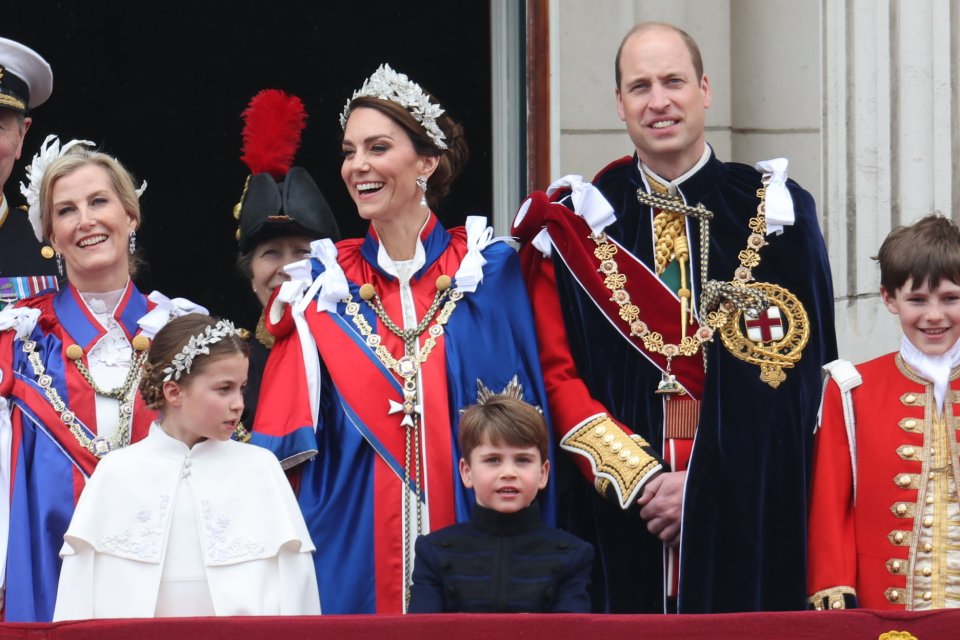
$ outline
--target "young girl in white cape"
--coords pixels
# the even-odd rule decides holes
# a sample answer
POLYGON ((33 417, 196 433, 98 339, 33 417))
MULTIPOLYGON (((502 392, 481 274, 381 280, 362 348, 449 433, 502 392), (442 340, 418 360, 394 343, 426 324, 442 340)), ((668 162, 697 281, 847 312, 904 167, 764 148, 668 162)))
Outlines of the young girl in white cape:
POLYGON ((154 338, 139 389, 149 407, 159 409, 160 417, 143 441, 111 453, 101 461, 81 495, 61 552, 63 562, 54 619, 190 616, 279 615, 320 614, 320 605, 312 554, 315 550, 290 486, 275 456, 266 450, 231 440, 243 408, 242 391, 247 378, 248 346, 230 322, 192 313, 170 321, 154 338))

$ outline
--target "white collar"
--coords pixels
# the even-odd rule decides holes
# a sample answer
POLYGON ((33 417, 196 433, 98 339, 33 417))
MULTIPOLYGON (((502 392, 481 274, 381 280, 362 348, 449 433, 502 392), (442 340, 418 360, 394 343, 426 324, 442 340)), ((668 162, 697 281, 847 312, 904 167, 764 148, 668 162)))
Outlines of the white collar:
POLYGON ((709 144, 705 143, 703 152, 696 164, 682 175, 672 181, 663 178, 647 166, 638 158, 638 168, 642 174, 647 174, 661 184, 667 187, 668 191, 671 195, 675 195, 679 186, 684 182, 694 175, 704 166, 711 156, 712 150, 709 144))
POLYGON ((429 215, 418 232, 416 239, 415 254, 411 260, 397 261, 391 258, 385 249, 385 245, 378 231, 379 245, 377 258, 378 264, 384 271, 401 281, 408 282, 413 275, 426 263, 425 251, 421 238, 424 229, 433 217, 429 215))
POLYGON ((930 356, 924 353, 910 342, 905 334, 901 341, 900 354, 907 365, 919 375, 934 384, 934 394, 937 408, 942 413, 952 371, 955 367, 960 366, 960 339, 945 353, 938 356, 930 356))

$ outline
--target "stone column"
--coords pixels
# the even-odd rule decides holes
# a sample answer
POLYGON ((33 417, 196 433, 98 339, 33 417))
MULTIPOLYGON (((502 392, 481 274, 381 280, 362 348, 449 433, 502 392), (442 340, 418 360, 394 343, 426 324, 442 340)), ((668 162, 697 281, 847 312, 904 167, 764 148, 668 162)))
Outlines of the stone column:
POLYGON ((935 209, 958 219, 958 102, 957 59, 958 55, 957 2, 946 0, 876 2, 872 0, 823 0, 822 42, 824 66, 823 87, 824 226, 833 267, 837 301, 837 327, 841 356, 858 362, 896 349, 899 344, 898 324, 879 301, 879 271, 871 259, 891 227, 912 222, 935 209))

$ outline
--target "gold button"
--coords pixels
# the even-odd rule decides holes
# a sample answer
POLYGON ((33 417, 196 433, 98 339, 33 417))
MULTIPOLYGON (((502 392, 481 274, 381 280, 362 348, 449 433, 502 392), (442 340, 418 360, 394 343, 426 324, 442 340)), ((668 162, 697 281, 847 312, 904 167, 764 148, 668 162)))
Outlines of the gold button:
POLYGON ((891 572, 896 573, 900 571, 901 569, 901 565, 900 561, 893 561, 890 566, 890 568, 891 572))
POLYGON ((899 544, 903 542, 904 540, 904 535, 903 533, 898 531, 893 536, 894 541, 899 544))
POLYGON ((640 463, 640 459, 638 456, 634 456, 630 458, 628 462, 628 466, 633 467, 637 467, 640 463))
POLYGON ((603 438, 603 442, 608 445, 610 444, 614 441, 615 437, 613 434, 606 434, 603 438))
POLYGON ((914 447, 910 446, 906 446, 902 451, 902 452, 905 457, 912 457, 915 455, 915 451, 914 447))
POLYGON ((930 601, 932 598, 932 592, 928 591, 923 593, 922 598, 926 601, 930 601))
POLYGON ((923 551, 927 553, 931 552, 933 547, 931 543, 924 543, 923 547, 923 551))
POLYGON ((83 354, 83 350, 78 344, 72 344, 67 347, 66 352, 66 356, 72 360, 78 360, 82 358, 83 354))
POLYGON ((933 525, 934 521, 934 520, 933 516, 925 516, 923 519, 923 526, 927 527, 931 527, 933 525))
POLYGON ((377 295, 377 291, 373 285, 369 283, 363 283, 358 291, 359 296, 364 300, 367 301, 373 300, 377 295))
POLYGON ((935 473, 933 472, 929 472, 928 475, 928 479, 934 479, 935 477, 935 473))
POLYGON ((907 511, 907 507, 905 504, 901 503, 896 505, 896 513, 899 515, 905 515, 907 511))
MULTIPOLYGON (((904 426, 909 429, 913 429, 915 428, 917 424, 916 420, 912 419, 909 419, 904 422, 904 426)), ((913 398, 913 396, 908 396, 908 398, 913 398)))
POLYGON ((900 598, 900 592, 897 590, 891 590, 889 593, 889 597, 891 601, 898 601, 900 598))
POLYGON ((922 575, 926 577, 930 577, 932 574, 932 568, 930 567, 924 567, 922 570, 922 575))
POLYGON ((606 431, 606 427, 603 425, 598 425, 594 430, 594 434, 599 437, 604 435, 606 431))
POLYGON ((618 452, 622 449, 623 445, 623 443, 616 441, 611 444, 610 447, 614 452, 618 452))
POLYGON ((435 284, 438 291, 445 291, 451 287, 452 281, 449 275, 445 274, 441 274, 436 280, 435 284))
POLYGON ((618 457, 622 460, 626 461, 630 456, 629 455, 629 451, 627 450, 622 450, 618 453, 618 457))
POLYGON ((916 396, 913 394, 908 394, 904 397, 904 402, 913 404, 916 400, 916 396))
POLYGON ((139 334, 134 337, 132 341, 132 347, 137 351, 141 352, 145 351, 149 348, 150 344, 150 340, 144 334, 139 334))
POLYGON ((837 610, 842 608, 843 606, 843 602, 839 601, 835 601, 831 604, 831 608, 832 608, 837 610))
POLYGON ((53 249, 50 246, 44 245, 40 251, 42 257, 46 259, 50 259, 54 257, 55 253, 53 249))
POLYGON ((898 484, 903 487, 910 486, 911 480, 910 475, 904 474, 898 477, 898 484))
POLYGON ((934 500, 934 497, 932 496, 927 496, 925 499, 926 504, 933 504, 934 500))

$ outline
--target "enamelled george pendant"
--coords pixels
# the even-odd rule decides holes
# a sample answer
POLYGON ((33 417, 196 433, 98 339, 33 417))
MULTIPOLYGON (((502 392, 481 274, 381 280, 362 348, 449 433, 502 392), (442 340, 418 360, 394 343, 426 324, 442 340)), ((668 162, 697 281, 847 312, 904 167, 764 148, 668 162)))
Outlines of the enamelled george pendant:
MULTIPOLYGON (((750 232, 746 248, 737 255, 740 263, 731 281, 723 282, 707 279, 709 263, 709 225, 713 214, 700 205, 692 208, 679 197, 637 190, 637 200, 653 209, 672 211, 698 218, 700 234, 701 313, 705 313, 701 326, 691 335, 686 335, 686 326, 682 327, 680 343, 665 343, 662 333, 651 329, 641 318, 641 310, 632 300, 627 288, 627 277, 620 273, 615 257, 619 250, 603 233, 590 235, 596 246, 593 254, 600 262, 598 270, 604 277, 604 285, 612 292, 611 300, 618 305, 620 318, 629 326, 631 337, 639 337, 647 350, 666 357, 666 365, 655 393, 669 395, 685 393, 670 368, 674 357, 692 357, 718 332, 725 347, 736 358, 761 366, 760 379, 775 389, 787 378, 784 369, 793 367, 800 359, 802 350, 808 342, 810 331, 808 316, 799 299, 783 287, 768 283, 754 282, 753 269, 760 264, 760 250, 766 245, 765 188, 756 190, 759 202, 755 216, 748 221, 750 232)), ((704 371, 707 365, 706 353, 703 349, 704 371)))

